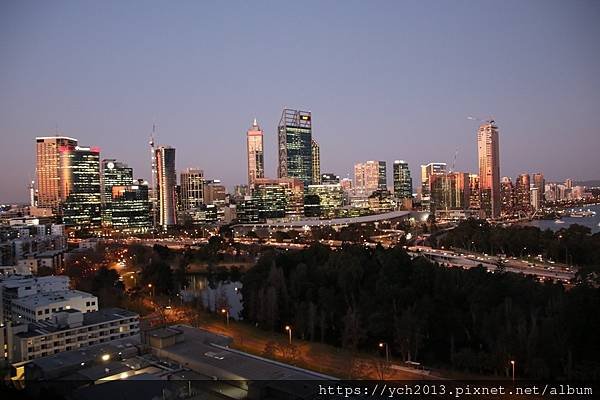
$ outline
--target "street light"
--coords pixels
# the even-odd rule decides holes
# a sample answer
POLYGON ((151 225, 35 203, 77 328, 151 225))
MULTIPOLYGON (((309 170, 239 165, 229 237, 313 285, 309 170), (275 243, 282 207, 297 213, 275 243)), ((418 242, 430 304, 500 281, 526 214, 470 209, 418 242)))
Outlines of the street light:
POLYGON ((383 348, 385 345, 386 362, 387 363, 389 363, 389 348, 387 343, 385 342, 380 342, 379 345, 380 348, 383 348))
POLYGON ((228 325, 229 327, 229 311, 227 309, 223 308, 221 309, 221 313, 226 314, 227 327, 228 325))
POLYGON ((292 342, 292 330, 291 326, 287 325, 285 327, 286 332, 287 330, 289 334, 289 343, 291 346, 292 342))
POLYGON ((513 360, 510 361, 512 368, 512 380, 514 383, 515 379, 515 361, 513 360))
POLYGON ((103 354, 101 357, 102 361, 106 361, 105 362, 110 360, 110 355, 108 354, 103 354))

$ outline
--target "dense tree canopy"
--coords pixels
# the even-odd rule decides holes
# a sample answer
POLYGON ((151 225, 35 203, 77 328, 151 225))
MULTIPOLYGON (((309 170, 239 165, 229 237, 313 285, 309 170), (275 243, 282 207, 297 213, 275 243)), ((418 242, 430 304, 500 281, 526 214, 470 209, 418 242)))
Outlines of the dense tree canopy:
POLYGON ((541 284, 530 278, 511 273, 491 274, 481 267, 468 270, 440 267, 420 258, 412 260, 401 247, 368 249, 362 246, 348 246, 335 252, 319 244, 300 251, 268 252, 243 276, 244 318, 266 329, 282 331, 285 325, 292 324, 294 335, 310 340, 321 341, 353 349, 374 350, 379 342, 386 342, 395 356, 433 366, 447 366, 484 374, 507 374, 510 359, 518 360, 522 376, 534 378, 562 377, 581 378, 600 377, 600 295, 600 289, 583 284, 567 291, 561 284, 547 283, 541 284))

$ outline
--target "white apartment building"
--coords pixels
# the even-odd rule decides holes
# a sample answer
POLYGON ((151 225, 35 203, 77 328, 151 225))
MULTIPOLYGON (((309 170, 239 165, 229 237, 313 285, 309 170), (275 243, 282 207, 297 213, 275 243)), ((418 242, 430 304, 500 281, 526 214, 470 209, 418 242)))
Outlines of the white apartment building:
POLYGON ((54 315, 65 310, 77 310, 86 313, 98 310, 98 300, 96 296, 88 293, 76 290, 67 290, 48 293, 41 293, 13 300, 11 306, 12 321, 15 323, 32 323, 52 319, 54 315))

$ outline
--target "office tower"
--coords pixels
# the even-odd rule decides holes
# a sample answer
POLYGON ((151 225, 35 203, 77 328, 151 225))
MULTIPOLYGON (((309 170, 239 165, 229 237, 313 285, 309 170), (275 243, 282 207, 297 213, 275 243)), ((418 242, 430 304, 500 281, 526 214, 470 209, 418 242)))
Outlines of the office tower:
POLYGON ((325 174, 321 174, 320 180, 322 185, 323 184, 335 184, 340 183, 340 177, 332 173, 323 173, 325 174))
POLYGON ((481 207, 483 214, 486 218, 495 218, 499 217, 501 208, 500 191, 499 143, 498 128, 493 120, 483 124, 479 127, 477 135, 478 145, 479 172, 481 201, 481 207))
POLYGON ((304 213, 304 186, 301 180, 289 178, 282 178, 278 179, 256 179, 251 197, 255 200, 258 211, 259 220, 263 220, 276 218, 297 219, 301 218, 304 213))
POLYGON ((470 195, 469 208, 473 210, 480 210, 480 200, 479 179, 479 175, 475 174, 469 174, 469 183, 470 195))
POLYGON ((514 205, 516 210, 527 213, 531 211, 530 182, 530 177, 528 173, 523 173, 518 176, 515 183, 514 194, 514 205))
POLYGON ((148 182, 142 180, 138 180, 134 185, 116 185, 111 188, 111 219, 112 229, 119 231, 131 233, 144 233, 151 227, 150 214, 149 193, 148 182))
POLYGON ((151 218, 152 227, 156 228, 158 224, 158 200, 156 190, 156 185, 157 179, 156 172, 156 153, 154 137, 155 131, 155 124, 153 124, 153 128, 149 143, 150 147, 151 161, 151 175, 149 191, 149 198, 151 218))
POLYGON ((340 181, 340 182, 342 189, 347 190, 351 190, 352 188, 352 180, 349 178, 342 178, 340 181))
POLYGON ((430 184, 430 176, 435 175, 446 174, 447 163, 432 162, 425 165, 421 165, 421 205, 424 210, 430 210, 431 201, 430 184))
POLYGON ((377 189, 385 190, 387 189, 386 178, 386 165, 385 161, 375 161, 371 160, 364 163, 357 163, 354 167, 354 187, 365 195, 369 195, 377 189))
POLYGON ((36 207, 37 205, 37 197, 35 189, 35 181, 31 181, 31 183, 29 187, 30 197, 30 207, 36 207))
POLYGON ((567 189, 572 189, 573 185, 573 180, 571 179, 566 179, 564 185, 565 185, 567 189))
POLYGON ((514 206, 514 189, 513 184, 510 177, 503 177, 501 180, 501 215, 506 216, 512 214, 514 206))
POLYGON ((305 186, 311 184, 313 176, 312 169, 312 132, 311 113, 306 111, 284 109, 279 123, 278 130, 279 157, 278 178, 293 178, 300 179, 305 186))
MULTIPOLYGON (((221 184, 221 180, 206 180, 204 183, 204 190, 203 194, 204 198, 204 203, 208 205, 224 205, 227 197, 226 190, 225 186, 221 184)), ((264 179, 262 178, 255 178, 258 179, 264 179)))
POLYGON ((63 198, 60 192, 61 188, 60 181, 60 149, 63 147, 76 147, 78 142, 77 139, 66 137, 55 137, 36 137, 36 177, 38 189, 38 207, 43 208, 50 208, 56 213, 63 198))
POLYGON ((158 217, 158 224, 164 230, 171 226, 176 224, 176 214, 175 210, 176 206, 175 191, 176 181, 175 158, 175 148, 168 146, 160 146, 155 150, 156 170, 156 186, 158 217))
POLYGON ((133 169, 127 166, 127 164, 119 162, 113 159, 104 159, 101 164, 101 197, 103 210, 102 211, 102 224, 105 226, 111 226, 111 220, 112 186, 120 186, 133 185, 133 169))
POLYGON ((386 189, 377 189, 369 195, 367 200, 368 204, 368 208, 375 213, 383 213, 392 211, 396 206, 394 199, 392 198, 392 194, 386 189))
POLYGON ((535 203, 539 206, 536 209, 542 206, 543 206, 545 198, 544 196, 545 190, 545 182, 544 175, 541 173, 534 173, 533 176, 533 184, 537 190, 536 193, 537 198, 535 203))
POLYGON ((387 190, 387 173, 386 162, 384 161, 379 161, 377 162, 378 166, 378 189, 381 190, 387 190))
POLYGON ((90 229, 99 228, 101 224, 101 195, 100 172, 100 150, 95 147, 69 146, 62 146, 60 150, 61 175, 60 186, 60 191, 63 202, 62 206, 63 224, 80 229, 90 229))
POLYGON ((397 199, 412 198, 412 180, 410 172, 408 165, 405 161, 399 160, 395 160, 393 166, 393 175, 394 195, 397 199))
POLYGON ((501 180, 501 215, 509 215, 513 212, 514 206, 515 195, 514 188, 512 181, 509 177, 503 177, 501 180))
POLYGON ((199 169, 189 168, 180 173, 180 186, 181 208, 182 211, 200 207, 204 202, 204 178, 203 171, 199 169))
POLYGON ((247 147, 248 169, 248 185, 251 186, 257 178, 264 178, 264 159, 263 136, 263 132, 260 128, 255 118, 253 124, 247 132, 247 147))
POLYGON ((451 172, 440 174, 433 174, 429 176, 430 200, 430 211, 457 210, 465 210, 469 208, 470 204, 470 182, 468 173, 456 172, 451 172))
POLYGON ((336 216, 341 209, 343 204, 343 190, 339 182, 339 176, 337 182, 333 179, 325 181, 317 185, 309 185, 305 199, 305 212, 306 216, 319 216, 327 218, 332 218, 336 216), (306 204, 310 202, 310 206, 306 204))
POLYGON ((320 184, 321 182, 320 154, 320 148, 318 143, 314 139, 311 141, 312 155, 312 184, 320 184))

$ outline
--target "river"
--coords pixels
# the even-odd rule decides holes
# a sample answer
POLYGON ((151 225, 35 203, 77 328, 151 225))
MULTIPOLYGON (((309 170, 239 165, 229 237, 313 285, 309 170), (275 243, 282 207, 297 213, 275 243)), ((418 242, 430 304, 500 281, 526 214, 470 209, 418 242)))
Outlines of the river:
POLYGON ((242 292, 241 294, 242 283, 238 281, 231 281, 225 280, 210 282, 206 276, 201 274, 188 274, 188 287, 182 293, 184 301, 189 301, 195 298, 201 298, 204 306, 214 312, 217 312, 217 309, 224 306, 229 309, 230 318, 238 320, 242 318, 241 313, 243 307, 242 300, 242 292))
MULTIPOLYGON (((526 224, 526 225, 538 227, 543 230, 550 229, 556 231, 568 227, 573 224, 577 224, 591 228, 592 233, 600 232, 600 205, 590 205, 581 207, 584 211, 588 209, 597 213, 594 216, 577 218, 578 217, 564 217, 560 219, 565 223, 557 223, 553 220, 534 220, 526 224)), ((579 207, 575 209, 579 210, 579 207)))

